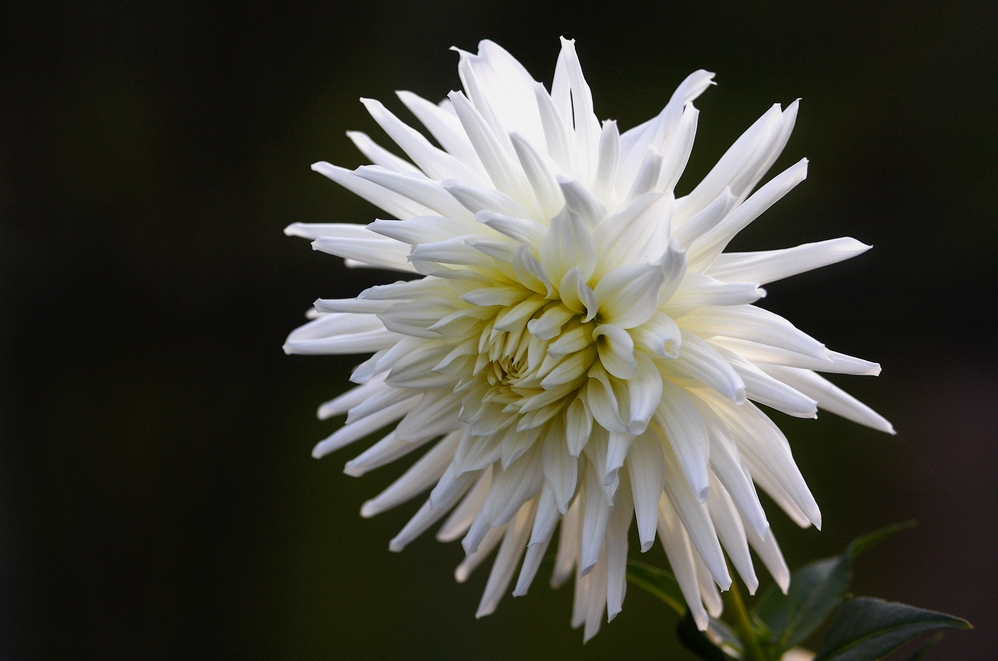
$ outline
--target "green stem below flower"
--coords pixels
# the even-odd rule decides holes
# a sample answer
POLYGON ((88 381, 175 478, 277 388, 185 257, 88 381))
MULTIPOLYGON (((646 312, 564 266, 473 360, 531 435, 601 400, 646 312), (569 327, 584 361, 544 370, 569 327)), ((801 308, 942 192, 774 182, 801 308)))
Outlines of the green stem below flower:
POLYGON ((726 607, 734 616, 734 626, 743 645, 745 661, 772 661, 759 642, 756 631, 741 595, 737 580, 732 572, 732 582, 729 590, 723 594, 726 607))

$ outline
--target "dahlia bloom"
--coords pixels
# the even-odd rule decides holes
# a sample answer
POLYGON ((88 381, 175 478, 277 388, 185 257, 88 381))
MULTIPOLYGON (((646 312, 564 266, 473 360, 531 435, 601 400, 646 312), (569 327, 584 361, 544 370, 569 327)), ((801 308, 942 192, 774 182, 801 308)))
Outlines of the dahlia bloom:
POLYGON ((314 248, 346 259, 347 265, 403 272, 407 279, 369 288, 353 299, 317 300, 307 323, 290 334, 284 351, 300 354, 373 354, 351 374, 356 387, 319 408, 320 419, 347 413, 346 423, 313 449, 317 458, 395 424, 381 439, 346 464, 345 473, 356 477, 426 446, 430 447, 402 476, 360 510, 368 518, 431 490, 427 499, 389 546, 396 552, 440 520, 439 541, 461 540, 467 555, 455 572, 461 582, 498 547, 477 616, 491 614, 520 568, 512 594, 525 595, 558 528, 553 585, 575 578, 573 626, 583 625, 585 640, 597 633, 605 609, 612 620, 624 600, 629 527, 635 519, 642 552, 659 538, 699 627, 721 611, 720 594, 731 584, 724 553, 752 592, 759 585, 749 550, 751 546, 784 591, 790 576, 755 490, 758 485, 800 526, 820 525, 820 514, 779 429, 756 404, 809 419, 821 408, 883 431, 894 432, 886 420, 815 373, 876 374, 878 364, 836 353, 782 318, 752 304, 765 295, 760 285, 861 254, 869 247, 847 237, 765 252, 723 252, 731 238, 806 177, 805 159, 755 189, 790 137, 798 106, 774 106, 747 130, 689 194, 676 199, 673 191, 691 152, 699 114, 692 102, 712 84, 713 73, 698 70, 684 80, 658 116, 621 134, 615 121, 598 122, 573 42, 563 40, 550 92, 498 45, 483 40, 477 55, 460 51, 459 73, 464 88, 437 105, 406 91, 397 95, 440 147, 374 100, 362 99, 373 118, 409 160, 385 150, 362 132, 347 135, 373 164, 351 171, 323 162, 312 168, 384 210, 388 217, 369 224, 292 224, 285 233, 310 239, 314 248))

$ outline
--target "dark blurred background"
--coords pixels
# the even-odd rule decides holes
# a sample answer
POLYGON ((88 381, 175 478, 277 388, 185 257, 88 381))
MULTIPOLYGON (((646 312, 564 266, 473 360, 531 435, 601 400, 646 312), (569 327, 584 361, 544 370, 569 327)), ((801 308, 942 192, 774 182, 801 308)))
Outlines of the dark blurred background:
POLYGON ((738 239, 737 249, 763 249, 853 235, 876 248, 854 260, 770 286, 765 304, 836 349, 882 362, 883 376, 835 379, 890 418, 900 433, 892 438, 824 414, 818 422, 779 419, 824 513, 824 531, 799 530, 770 504, 771 517, 791 566, 839 551, 852 537, 897 520, 917 517, 922 525, 883 544, 860 562, 855 591, 966 616, 978 629, 950 634, 930 659, 996 659, 998 565, 998 364, 994 341, 998 207, 996 4, 984 2, 577 3, 457 1, 259 3, 181 2, 6 3, 0 11, 0 603, 0 656, 4 659, 522 659, 691 658, 674 643, 675 616, 633 587, 621 615, 586 646, 568 624, 572 590, 552 591, 540 577, 528 598, 506 598, 495 615, 477 622, 473 616, 487 571, 458 586, 451 576, 462 549, 423 537, 401 554, 388 553, 388 540, 414 512, 416 503, 366 521, 358 507, 403 471, 397 464, 355 481, 341 473, 354 448, 314 462, 309 449, 337 425, 315 421, 315 406, 341 391, 354 358, 286 357, 279 347, 314 298, 348 296, 390 274, 352 271, 280 231, 294 221, 371 221, 377 211, 308 169, 318 159, 353 167, 363 162, 343 133, 354 128, 384 139, 357 99, 376 97, 407 118, 392 90, 409 89, 436 101, 459 86, 452 44, 470 50, 487 37, 510 49, 538 79, 549 82, 562 35, 575 38, 600 116, 631 126, 657 113, 684 75, 699 67, 717 72, 717 85, 700 98, 700 134, 681 192, 688 191, 739 133, 774 103, 803 98, 798 126, 776 171, 807 155, 811 177, 738 239))

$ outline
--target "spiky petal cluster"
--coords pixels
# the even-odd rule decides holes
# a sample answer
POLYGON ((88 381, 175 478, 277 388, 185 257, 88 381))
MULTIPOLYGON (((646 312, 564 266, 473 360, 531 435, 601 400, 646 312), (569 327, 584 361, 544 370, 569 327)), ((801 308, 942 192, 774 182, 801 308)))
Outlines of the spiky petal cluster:
POLYGON ((761 486, 799 525, 820 525, 820 514, 782 434, 755 402, 797 417, 815 417, 819 407, 884 431, 893 431, 884 419, 815 373, 877 374, 878 365, 830 351, 782 318, 753 305, 764 293, 759 285, 858 255, 869 247, 847 237, 762 253, 724 253, 731 238, 806 177, 805 159, 753 190, 787 143, 798 108, 774 106, 743 134, 692 192, 677 199, 673 191, 691 151, 698 118, 692 102, 711 85, 713 74, 698 70, 683 81, 659 116, 620 135, 615 121, 599 123, 572 41, 564 41, 549 94, 508 52, 485 40, 476 55, 460 51, 459 70, 464 89, 436 105, 405 91, 398 96, 440 146, 406 124, 375 100, 362 100, 376 122, 411 160, 403 160, 360 133, 347 134, 373 164, 350 171, 322 162, 312 167, 395 217, 365 226, 349 224, 290 225, 286 233, 312 239, 314 248, 364 266, 422 276, 368 289, 354 299, 317 300, 310 322, 293 332, 284 347, 290 354, 372 354, 351 376, 360 385, 319 408, 321 419, 347 413, 346 424, 313 450, 318 458, 397 422, 397 426, 345 467, 355 477, 426 446, 432 446, 394 484, 363 506, 362 516, 372 516, 431 489, 428 499, 390 545, 397 551, 445 516, 438 540, 462 539, 467 555, 455 572, 460 582, 498 546, 478 615, 492 613, 521 564, 514 595, 525 594, 560 522, 553 584, 576 578, 573 626, 585 625, 586 640, 598 631, 604 609, 614 618, 624 600, 628 529, 635 518, 642 551, 650 549, 657 533, 699 627, 722 608, 718 592, 731 584, 723 552, 752 591, 758 584, 748 547, 752 547, 784 590, 790 578, 755 489, 761 486))

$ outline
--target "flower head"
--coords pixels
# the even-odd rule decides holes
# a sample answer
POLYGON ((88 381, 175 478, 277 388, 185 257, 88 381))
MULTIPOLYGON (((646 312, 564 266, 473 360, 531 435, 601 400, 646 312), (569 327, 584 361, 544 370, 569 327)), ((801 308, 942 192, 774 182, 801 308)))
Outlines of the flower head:
POLYGON ((346 424, 314 448, 317 458, 396 423, 395 428, 345 466, 354 477, 429 445, 427 451, 392 485, 362 507, 362 516, 372 516, 430 490, 429 497, 389 546, 397 551, 444 517, 437 539, 461 539, 467 555, 455 573, 460 582, 498 546, 478 615, 492 613, 520 567, 513 594, 525 594, 560 522, 553 584, 575 577, 574 627, 584 623, 586 640, 597 632, 605 608, 612 619, 624 601, 628 529, 635 518, 642 552, 659 537, 699 627, 722 608, 718 591, 731 585, 724 553, 752 591, 758 584, 749 551, 750 545, 784 590, 790 577, 757 495, 758 485, 798 524, 820 526, 820 512, 796 465, 785 437, 755 403, 798 417, 815 417, 818 407, 886 432, 890 423, 815 373, 877 374, 879 365, 834 352, 772 312, 754 306, 766 283, 855 256, 869 248, 850 237, 766 252, 725 253, 730 239, 806 177, 806 159, 755 188, 781 152, 794 124, 798 105, 774 106, 742 135, 691 193, 677 199, 673 192, 691 151, 699 113, 691 103, 712 84, 713 74, 698 70, 684 80, 658 116, 621 134, 614 121, 599 122, 572 41, 563 40, 550 93, 499 45, 483 40, 477 55, 460 51, 459 72, 464 89, 436 105, 406 91, 398 96, 439 145, 404 123, 376 100, 362 100, 374 119, 410 160, 391 153, 360 132, 347 135, 374 164, 350 171, 322 162, 312 167, 391 215, 365 226, 350 224, 292 224, 286 234, 312 239, 314 248, 346 259, 348 265, 401 271, 408 279, 364 290, 357 298, 316 301, 311 321, 289 335, 285 351, 304 354, 372 354, 350 377, 358 386, 319 408, 320 419, 347 413, 346 424))

